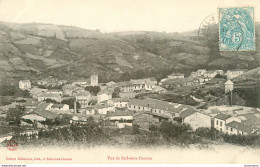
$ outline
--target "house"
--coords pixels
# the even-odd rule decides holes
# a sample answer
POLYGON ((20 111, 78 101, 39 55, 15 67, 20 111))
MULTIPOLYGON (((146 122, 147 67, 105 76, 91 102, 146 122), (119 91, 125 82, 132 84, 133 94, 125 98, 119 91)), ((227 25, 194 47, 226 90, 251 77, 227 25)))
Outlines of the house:
POLYGON ((166 77, 169 79, 184 78, 184 74, 180 73, 173 73, 169 75, 166 77))
POLYGON ((76 94, 82 92, 80 91, 84 91, 84 88, 83 87, 79 87, 74 85, 68 84, 69 85, 65 85, 62 87, 63 95, 66 96, 75 96, 76 94))
POLYGON ((68 81, 66 80, 59 80, 58 83, 60 85, 64 85, 68 83, 68 81))
POLYGON ((88 79, 82 79, 72 82, 72 85, 75 86, 85 87, 89 85, 90 80, 88 79))
POLYGON ((149 78, 145 78, 147 79, 140 79, 130 80, 130 82, 132 85, 133 92, 134 91, 140 91, 142 90, 151 91, 155 86, 156 85, 154 81, 150 81, 152 80, 149 78))
POLYGON ((107 113, 107 115, 105 119, 106 119, 113 123, 119 128, 125 128, 125 125, 130 126, 132 126, 133 120, 133 113, 130 111, 124 111, 116 110, 115 112, 107 113))
POLYGON ((231 79, 235 78, 243 74, 249 70, 243 69, 237 69, 235 70, 228 70, 226 73, 227 78, 228 80, 231 79))
POLYGON ((26 90, 30 90, 31 88, 31 84, 30 80, 23 80, 19 81, 19 89, 26 90))
POLYGON ((26 110, 30 110, 35 109, 42 103, 42 101, 38 101, 31 99, 27 100, 23 105, 24 106, 26 110))
POLYGON ((128 109, 135 112, 143 112, 148 111, 152 113, 155 113, 167 115, 171 117, 176 115, 185 108, 190 108, 190 107, 185 105, 174 103, 164 101, 150 98, 146 98, 144 99, 131 99, 128 104, 128 109))
POLYGON ((206 73, 206 69, 200 69, 195 72, 192 72, 190 76, 192 78, 201 76, 205 75, 203 74, 206 73))
POLYGON ((222 78, 214 78, 210 80, 205 83, 207 85, 217 85, 222 86, 226 81, 226 79, 222 78))
POLYGON ((217 72, 215 71, 207 71, 202 75, 206 78, 214 78, 217 74, 217 72))
POLYGON ((224 71, 222 70, 215 70, 215 73, 220 75, 224 75, 224 71))
POLYGON ((161 114, 156 113, 152 113, 148 111, 145 112, 140 113, 136 113, 132 116, 134 116, 133 124, 137 125, 142 129, 149 130, 149 127, 152 125, 159 125, 164 121, 168 121, 172 119, 169 116, 161 114))
POLYGON ((127 108, 127 107, 129 100, 130 99, 117 98, 113 98, 112 101, 115 107, 118 108, 127 108))
POLYGON ((231 122, 226 124, 226 133, 228 133, 230 135, 234 134, 237 135, 247 135, 253 133, 254 131, 252 127, 241 123, 239 122, 233 121, 231 122))
POLYGON ((45 92, 48 94, 54 94, 62 96, 63 95, 63 91, 59 89, 50 89, 45 92))
POLYGON ((119 83, 120 91, 123 92, 133 92, 134 91, 133 86, 129 81, 125 81, 127 82, 123 82, 119 83))
POLYGON ((90 103, 91 97, 90 92, 83 90, 85 91, 82 91, 76 94, 75 97, 77 102, 79 102, 80 106, 80 108, 84 108, 88 107, 89 101, 90 103))
POLYGON ((153 92, 164 93, 168 92, 167 91, 166 89, 160 86, 156 85, 155 86, 153 89, 153 92))
POLYGON ((87 107, 83 109, 80 110, 81 113, 88 115, 95 115, 95 108, 91 106, 92 107, 87 107))
POLYGON ((50 109, 50 111, 69 111, 69 105, 65 104, 53 104, 50 109))
POLYGON ((196 77, 196 78, 198 81, 199 85, 200 85, 204 84, 212 79, 212 78, 201 76, 200 77, 196 77))
POLYGON ((104 89, 106 90, 100 90, 102 91, 98 92, 97 97, 97 103, 99 104, 105 101, 110 100, 112 99, 112 95, 113 91, 108 89, 104 89))
POLYGON ((111 105, 101 104, 97 105, 94 106, 95 111, 99 114, 103 114, 101 115, 107 114, 107 112, 114 112, 115 111, 115 107, 111 105))
POLYGON ((53 86, 51 87, 59 86, 60 85, 58 80, 59 79, 50 77, 46 79, 38 80, 37 83, 38 85, 47 86, 53 86))
POLYGON ((157 84, 157 79, 154 77, 149 77, 144 79, 149 80, 151 81, 149 82, 153 82, 156 86, 157 84))
POLYGON ((43 93, 46 93, 47 91, 47 89, 43 89, 35 87, 30 90, 30 94, 34 99, 38 99, 38 96, 43 93))
POLYGON ((231 91, 233 91, 234 87, 234 83, 230 80, 226 81, 228 82, 225 82, 224 86, 225 84, 225 93, 227 93, 231 91))
POLYGON ((174 79, 168 79, 161 81, 160 85, 161 85, 166 88, 175 87, 179 87, 192 86, 196 86, 199 84, 192 78, 178 78, 174 79))
POLYGON ((233 121, 240 122, 241 124, 241 119, 238 118, 233 116, 227 115, 221 113, 221 114, 216 115, 214 118, 214 128, 215 128, 221 132, 224 132, 225 134, 226 130, 226 124, 227 124, 233 121))
POLYGON ((119 95, 120 98, 123 98, 132 99, 138 94, 135 92, 120 92, 119 95))
POLYGON ((41 103, 38 107, 31 112, 26 114, 22 116, 22 119, 29 120, 33 121, 31 122, 38 121, 45 121, 49 119, 50 120, 52 120, 56 118, 57 116, 57 114, 53 112, 50 111, 50 109, 52 105, 51 103, 41 103))
POLYGON ((111 81, 105 84, 107 85, 105 86, 112 87, 117 85, 117 83, 113 81, 111 81))
POLYGON ((38 96, 38 101, 43 101, 48 99, 55 100, 57 102, 61 102, 62 100, 61 96, 57 94, 52 94, 44 93, 38 96))
POLYGON ((181 122, 185 123, 190 124, 192 128, 194 131, 199 128, 202 127, 212 128, 211 127, 211 117, 205 114, 199 112, 194 109, 187 109, 183 111, 178 115, 184 120, 181 122))

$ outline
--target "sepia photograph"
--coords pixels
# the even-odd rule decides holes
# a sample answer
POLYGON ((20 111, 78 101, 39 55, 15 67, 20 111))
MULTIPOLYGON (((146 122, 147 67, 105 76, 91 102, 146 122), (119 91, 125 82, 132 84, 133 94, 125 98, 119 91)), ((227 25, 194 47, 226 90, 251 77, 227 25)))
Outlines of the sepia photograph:
POLYGON ((0 164, 73 164, 223 164, 260 165, 260 0, 107 0, 0 0, 0 164))

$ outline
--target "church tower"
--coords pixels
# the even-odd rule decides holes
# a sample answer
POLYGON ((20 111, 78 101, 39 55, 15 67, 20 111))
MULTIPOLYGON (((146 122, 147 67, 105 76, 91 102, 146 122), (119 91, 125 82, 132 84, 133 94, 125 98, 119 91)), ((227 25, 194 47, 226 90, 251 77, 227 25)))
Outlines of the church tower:
POLYGON ((98 75, 97 74, 93 74, 92 76, 91 74, 91 86, 98 86, 98 75))

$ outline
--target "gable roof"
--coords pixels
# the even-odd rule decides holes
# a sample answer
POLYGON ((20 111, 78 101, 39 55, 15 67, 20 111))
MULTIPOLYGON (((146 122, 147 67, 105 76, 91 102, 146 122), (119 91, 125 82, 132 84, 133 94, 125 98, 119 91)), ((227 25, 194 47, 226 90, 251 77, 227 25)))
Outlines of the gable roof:
POLYGON ((234 83, 230 80, 229 79, 226 83, 225 81, 225 85, 228 84, 232 85, 234 83))
POLYGON ((55 94, 44 93, 38 96, 39 97, 48 97, 46 98, 51 97, 62 97, 60 95, 56 94, 55 94))
POLYGON ((192 115, 197 112, 195 109, 187 109, 185 110, 180 113, 180 117, 185 118, 191 115, 192 115))
POLYGON ((62 108, 66 105, 68 104, 54 104, 50 107, 53 108, 62 108))
POLYGON ((107 117, 118 116, 133 116, 133 112, 128 110, 125 111, 117 110, 115 112, 111 112, 107 113, 107 117))
POLYGON ((224 121, 232 117, 229 115, 221 114, 219 114, 214 117, 217 119, 224 120, 224 121))
POLYGON ((226 126, 234 128, 247 133, 251 133, 253 130, 251 127, 235 121, 233 121, 227 124, 226 125, 226 126))
POLYGON ((115 102, 129 102, 129 99, 125 98, 112 98, 112 101, 115 102))
POLYGON ((76 94, 76 96, 90 96, 90 92, 85 90, 83 91, 82 91, 76 94))
POLYGON ((41 101, 37 101, 32 99, 28 99, 24 104, 24 106, 38 106, 43 102, 41 101))
POLYGON ((133 99, 129 101, 128 105, 132 105, 136 106, 147 107, 154 109, 158 109, 173 112, 179 112, 185 108, 192 108, 191 106, 183 105, 184 104, 173 103, 165 101, 150 98, 146 98, 142 100, 140 99, 133 99))

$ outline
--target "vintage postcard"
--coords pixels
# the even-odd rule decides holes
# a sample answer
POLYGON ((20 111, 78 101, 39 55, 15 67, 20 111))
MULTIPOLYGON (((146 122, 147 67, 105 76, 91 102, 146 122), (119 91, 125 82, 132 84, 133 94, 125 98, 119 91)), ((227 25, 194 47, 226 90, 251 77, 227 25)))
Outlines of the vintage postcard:
POLYGON ((107 0, 0 0, 0 164, 4 166, 10 164, 24 165, 29 164, 237 164, 258 166, 260 162, 260 13, 260 0, 107 0))

